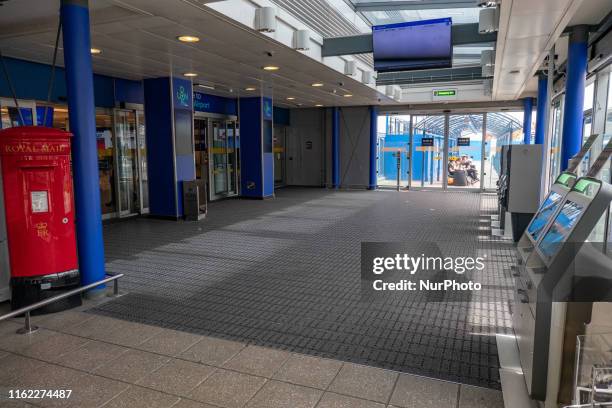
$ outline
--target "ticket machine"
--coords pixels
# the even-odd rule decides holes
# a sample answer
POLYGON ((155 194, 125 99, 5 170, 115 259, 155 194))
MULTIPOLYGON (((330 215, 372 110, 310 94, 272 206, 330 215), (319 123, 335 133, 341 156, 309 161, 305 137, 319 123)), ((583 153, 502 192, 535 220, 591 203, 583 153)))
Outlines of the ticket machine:
MULTIPOLYGON (((2 182, 11 280, 11 306, 16 309, 55 295, 59 292, 77 287, 80 283, 77 258, 71 164, 71 133, 50 128, 25 126, 0 130, 0 155, 2 163, 2 182)), ((55 311, 80 304, 81 299, 78 295, 36 310, 40 313, 55 311)))
POLYGON ((532 398, 542 401, 546 398, 551 338, 551 325, 553 321, 553 303, 571 301, 575 270, 570 267, 593 229, 612 201, 612 186, 592 177, 583 177, 576 180, 572 188, 567 189, 573 175, 564 173, 560 177, 528 226, 518 245, 519 260, 515 272, 515 298, 513 314, 513 321, 519 352, 520 360, 529 394, 532 398))

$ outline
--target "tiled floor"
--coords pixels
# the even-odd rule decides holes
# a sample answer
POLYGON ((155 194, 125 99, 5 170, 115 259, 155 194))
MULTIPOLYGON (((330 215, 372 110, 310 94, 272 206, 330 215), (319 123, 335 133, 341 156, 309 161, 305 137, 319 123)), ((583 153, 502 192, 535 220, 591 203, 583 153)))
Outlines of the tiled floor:
POLYGON ((503 400, 499 391, 439 381, 381 369, 191 334, 73 311, 33 318, 40 330, 30 335, 18 335, 14 331, 21 326, 16 320, 0 323, 0 407, 44 407, 201 408, 454 408, 503 408, 503 400), (19 401, 7 399, 9 390, 17 389, 73 389, 70 399, 42 399, 19 401))

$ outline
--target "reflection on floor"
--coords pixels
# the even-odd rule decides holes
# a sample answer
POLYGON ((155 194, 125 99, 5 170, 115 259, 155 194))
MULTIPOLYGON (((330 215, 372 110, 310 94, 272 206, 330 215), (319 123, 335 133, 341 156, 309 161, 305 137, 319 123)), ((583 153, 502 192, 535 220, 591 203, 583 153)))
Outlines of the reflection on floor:
POLYGON ((500 389, 495 333, 511 333, 511 324, 507 304, 511 291, 511 280, 503 269, 509 265, 512 248, 490 236, 487 214, 495 210, 495 197, 466 192, 336 192, 308 189, 285 189, 273 200, 259 202, 238 200, 212 203, 208 218, 199 224, 140 219, 105 226, 105 236, 108 271, 126 273, 123 285, 130 294, 95 309, 94 313, 152 325, 257 345, 495 389, 500 389), (407 242, 433 242, 447 256, 487 256, 487 268, 478 279, 484 284, 484 291, 463 302, 427 301, 405 295, 394 296, 376 304, 360 299, 360 245, 362 241, 407 242))

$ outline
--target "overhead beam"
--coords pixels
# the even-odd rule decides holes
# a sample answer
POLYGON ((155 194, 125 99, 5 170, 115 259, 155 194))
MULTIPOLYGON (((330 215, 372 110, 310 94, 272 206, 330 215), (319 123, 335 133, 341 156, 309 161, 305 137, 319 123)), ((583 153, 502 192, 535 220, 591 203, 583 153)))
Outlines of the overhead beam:
MULTIPOLYGON (((323 40, 322 56, 325 57, 368 53, 373 53, 373 41, 372 34, 363 34, 359 35, 345 37, 325 38, 323 40)), ((470 24, 457 24, 452 26, 452 42, 453 46, 471 45, 492 45, 496 43, 497 39, 497 33, 480 34, 478 31, 478 23, 470 24)))
POLYGON ((484 79, 482 76, 482 68, 479 66, 469 66, 467 67, 462 67, 439 69, 383 73, 379 73, 377 78, 376 85, 403 85, 416 84, 446 82, 444 83, 474 80, 479 80, 484 79))
POLYGON ((359 2, 354 5, 355 11, 360 12, 399 10, 415 10, 438 9, 467 8, 472 8, 476 5, 474 1, 466 0, 431 0, 409 1, 369 1, 359 2))

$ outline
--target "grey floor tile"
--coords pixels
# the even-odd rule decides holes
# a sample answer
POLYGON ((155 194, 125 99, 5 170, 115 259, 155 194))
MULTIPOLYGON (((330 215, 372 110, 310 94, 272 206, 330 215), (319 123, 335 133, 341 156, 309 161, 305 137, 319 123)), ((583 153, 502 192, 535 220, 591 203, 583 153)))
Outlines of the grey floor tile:
POLYGON ((77 349, 87 343, 89 340, 87 339, 67 334, 54 332, 54 333, 43 341, 39 341, 26 347, 21 348, 19 352, 20 354, 45 361, 53 362, 57 358, 59 349, 60 351, 69 353, 77 349))
POLYGON ((476 387, 471 386, 461 385, 459 401, 459 408, 504 408, 503 394, 499 391, 495 390, 476 387))
POLYGON ((329 388, 330 391, 355 397, 385 403, 387 403, 392 391, 398 375, 397 373, 391 371, 347 363, 345 363, 329 388))
POLYGON ((104 405, 104 408, 170 408, 179 401, 178 397, 141 387, 136 386, 132 386, 111 400, 111 401, 104 405))
POLYGON ((180 354, 180 357, 192 361, 215 366, 221 366, 230 359, 240 352, 245 347, 244 343, 240 343, 212 337, 203 337, 201 341, 192 346, 184 352, 180 354))
POLYGON ((0 408, 33 408, 36 406, 27 403, 23 401, 13 400, 8 400, 0 399, 0 408))
POLYGON ((43 343, 57 333, 55 332, 41 328, 35 332, 28 334, 17 334, 15 331, 15 327, 19 328, 20 325, 16 326, 5 326, 5 332, 0 334, 0 350, 18 353, 22 350, 38 343, 43 343))
MULTIPOLYGON (((68 328, 82 323, 96 316, 81 312, 68 310, 66 311, 50 314, 37 316, 32 317, 32 322, 40 327, 52 330, 63 331, 68 328)), ((24 318, 20 318, 19 321, 22 322, 24 318)))
POLYGON ((329 392, 326 392, 321 399, 316 408, 385 408, 385 405, 380 403, 355 398, 337 394, 329 392))
POLYGON ((407 408, 437 408, 446 406, 453 407, 456 405, 459 388, 458 384, 404 374, 401 374, 392 396, 390 403, 398 407, 407 408))
POLYGON ((182 396, 188 396, 190 392, 212 374, 217 369, 214 367, 187 361, 173 359, 157 370, 149 374, 139 381, 137 384, 160 391, 182 396))
POLYGON ((77 324, 68 326, 61 330, 65 333, 71 334, 88 338, 96 338, 114 330, 116 327, 117 320, 109 317, 95 315, 91 318, 83 321, 77 324))
POLYGON ((323 391, 314 389, 272 380, 267 382, 264 386, 247 405, 247 408, 311 408, 315 406, 322 395, 323 391))
POLYGON ((131 383, 133 384, 152 372, 164 365, 169 359, 168 357, 142 351, 138 350, 130 350, 111 360, 94 371, 95 374, 131 383))
POLYGON ((0 374, 0 387, 5 388, 34 389, 65 389, 69 388, 73 381, 84 375, 77 371, 25 357, 16 355, 10 355, 2 360, 0 374))
POLYGON ((223 407, 232 408, 236 408, 243 407, 259 390, 265 384, 266 379, 262 377, 258 377, 231 371, 219 369, 191 393, 190 398, 203 402, 223 407))
POLYGON ((149 339, 135 347, 139 349, 160 354, 168 355, 173 357, 178 355, 186 350, 202 339, 202 336, 179 331, 164 329, 149 339))
POLYGON ((96 316, 92 319, 89 319, 78 325, 71 326, 64 330, 67 333, 92 339, 104 341, 128 347, 133 347, 138 345, 149 339, 162 330, 161 328, 117 319, 96 316))
POLYGON ((172 408, 218 408, 218 407, 211 405, 198 402, 187 399, 182 399, 174 405, 173 404, 172 408))
POLYGON ((321 389, 326 389, 330 384, 337 374, 342 366, 342 362, 334 360, 320 358, 297 354, 292 354, 282 367, 276 373, 272 378, 300 385, 321 389))
POLYGON ((231 369, 245 373, 269 378, 278 370, 289 357, 290 353, 284 351, 255 346, 248 346, 230 360, 224 364, 225 368, 231 369))
POLYGON ((128 348, 94 340, 90 340, 80 348, 56 356, 53 362, 68 367, 89 372, 93 372, 102 365, 106 364, 112 360, 116 359, 122 354, 128 351, 128 348))
POLYGON ((45 407, 78 408, 98 408, 128 388, 128 384, 89 374, 85 374, 71 385, 72 393, 69 399, 65 400, 47 400, 41 405, 45 407))

